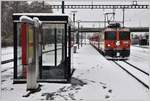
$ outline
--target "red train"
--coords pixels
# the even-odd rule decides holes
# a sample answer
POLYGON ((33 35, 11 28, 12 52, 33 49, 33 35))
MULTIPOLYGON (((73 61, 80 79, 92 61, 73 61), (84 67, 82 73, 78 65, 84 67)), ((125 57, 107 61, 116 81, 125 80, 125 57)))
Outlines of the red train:
POLYGON ((118 58, 123 59, 127 59, 128 56, 129 58, 130 52, 130 47, 131 43, 130 36, 130 30, 127 28, 120 27, 120 24, 118 23, 114 23, 116 24, 111 24, 107 27, 100 33, 96 33, 89 39, 91 44, 106 56, 107 59, 113 59, 117 58, 118 60, 118 58))

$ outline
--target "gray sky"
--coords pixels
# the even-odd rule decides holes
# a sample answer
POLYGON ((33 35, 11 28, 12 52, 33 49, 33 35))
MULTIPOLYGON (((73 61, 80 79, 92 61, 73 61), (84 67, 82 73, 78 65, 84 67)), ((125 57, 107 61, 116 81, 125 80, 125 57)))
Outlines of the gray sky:
MULTIPOLYGON (((137 10, 125 10, 125 26, 129 27, 133 26, 136 27, 143 26, 148 27, 149 25, 149 21, 150 15, 149 17, 150 13, 149 10, 145 9, 143 10, 137 9, 139 10, 135 9, 137 10)), ((76 16, 76 20, 88 20, 92 21, 93 20, 100 21, 104 20, 104 13, 107 12, 111 12, 114 10, 108 10, 104 9, 106 10, 98 9, 84 9, 86 10, 78 9, 68 9, 70 10, 65 9, 65 14, 67 14, 72 18, 71 10, 72 11, 77 11, 76 16)), ((90 0, 64 0, 65 2, 65 4, 132 4, 133 1, 136 1, 134 0, 92 0, 94 1, 90 0), (103 1, 104 2, 99 2, 99 1, 103 1), (121 1, 123 2, 118 2, 121 1)), ((120 21, 122 21, 122 10, 120 9, 116 9, 115 11, 116 15, 115 16, 115 20, 120 21)), ((148 4, 149 2, 149 0, 137 0, 138 2, 138 4, 148 4)), ((85 24, 82 26, 96 26, 94 27, 104 26, 101 24, 85 24)), ((49 3, 52 4, 61 4, 61 1, 63 0, 53 0, 49 3)), ((54 10, 55 14, 56 12, 61 14, 61 9, 57 9, 59 10, 54 10)))

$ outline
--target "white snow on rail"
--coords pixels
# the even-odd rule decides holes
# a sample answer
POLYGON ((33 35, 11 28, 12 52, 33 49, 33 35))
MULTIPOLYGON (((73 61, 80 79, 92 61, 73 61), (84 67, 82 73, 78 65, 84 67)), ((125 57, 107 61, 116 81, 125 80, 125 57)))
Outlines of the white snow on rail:
POLYGON ((0 49, 2 49, 1 52, 2 52, 1 55, 1 61, 8 60, 8 59, 12 59, 13 57, 13 47, 7 47, 3 48, 0 49))
POLYGON ((149 61, 150 51, 148 48, 141 48, 140 46, 136 47, 135 46, 131 46, 131 52, 128 62, 138 67, 146 72, 150 72, 150 67, 148 59, 149 61))
POLYGON ((120 61, 116 62, 118 63, 122 66, 128 71, 140 80, 147 85, 149 85, 149 76, 140 71, 129 65, 124 62, 120 61))

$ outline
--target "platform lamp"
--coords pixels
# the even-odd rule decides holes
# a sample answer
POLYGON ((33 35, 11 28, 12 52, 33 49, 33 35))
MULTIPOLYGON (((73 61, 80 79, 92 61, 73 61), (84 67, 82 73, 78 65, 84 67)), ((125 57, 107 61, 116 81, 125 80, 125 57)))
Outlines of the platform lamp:
POLYGON ((80 20, 76 21, 78 22, 78 32, 76 36, 77 41, 76 42, 78 45, 78 50, 79 48, 79 36, 80 24, 81 21, 80 20))
MULTIPOLYGON (((77 18, 75 18, 77 11, 71 11, 73 23, 74 27, 75 25, 75 19, 77 18)), ((74 40, 74 36, 73 34, 73 38, 74 40)), ((74 41, 73 43, 75 43, 74 41)))
POLYGON ((74 24, 75 27, 75 21, 76 17, 75 19, 77 11, 71 11, 71 12, 73 16, 73 19, 72 17, 74 24))
MULTIPOLYGON (((80 36, 81 38, 81 42, 80 40, 81 44, 81 48, 82 46, 83 42, 82 44, 83 38, 83 34, 82 32, 80 36)), ((81 26, 81 30, 83 27, 84 26, 81 26)))
POLYGON ((138 5, 137 0, 134 0, 132 3, 132 5, 138 5))

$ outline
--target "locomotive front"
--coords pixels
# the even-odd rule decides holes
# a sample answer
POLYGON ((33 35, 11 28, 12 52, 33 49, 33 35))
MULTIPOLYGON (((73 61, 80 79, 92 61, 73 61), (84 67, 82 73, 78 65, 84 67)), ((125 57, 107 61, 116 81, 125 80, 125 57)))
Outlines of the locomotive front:
POLYGON ((104 52, 105 56, 109 56, 113 58, 120 58, 124 59, 125 57, 129 57, 130 53, 130 46, 131 42, 130 37, 130 30, 127 28, 120 28, 122 27, 115 25, 117 26, 108 26, 104 31, 104 41, 105 45, 104 49, 105 47, 104 52))

